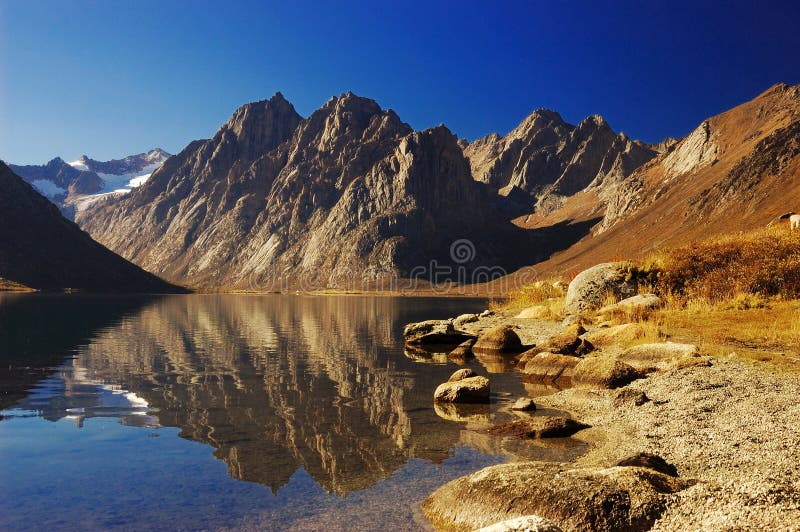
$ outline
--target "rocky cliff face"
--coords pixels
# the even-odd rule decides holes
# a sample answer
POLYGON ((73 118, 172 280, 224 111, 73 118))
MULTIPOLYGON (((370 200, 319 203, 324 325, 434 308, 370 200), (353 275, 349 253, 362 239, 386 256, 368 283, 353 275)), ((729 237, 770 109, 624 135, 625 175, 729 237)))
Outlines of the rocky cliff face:
POLYGON ((56 207, 15 174, 4 163, 0 162, 0 210, 3 214, 3 222, 0 226, 0 279, 5 279, 32 288, 58 290, 69 288, 90 291, 117 292, 183 292, 180 288, 168 284, 118 256, 93 240, 73 223, 63 218, 56 207))
POLYGON ((474 177, 508 194, 513 189, 519 189, 530 195, 537 211, 547 213, 559 208, 566 198, 589 188, 599 188, 608 183, 616 183, 630 175, 633 171, 657 155, 657 149, 662 146, 650 147, 640 142, 629 139, 624 133, 617 135, 600 115, 591 116, 575 126, 566 123, 557 112, 538 109, 505 137, 493 134, 468 144, 463 151, 469 160, 474 177))
POLYGON ((70 164, 76 168, 103 174, 118 175, 128 174, 142 172, 155 165, 156 167, 164 162, 171 155, 160 148, 155 148, 147 152, 127 156, 121 159, 113 159, 109 161, 98 161, 90 158, 86 155, 82 155, 78 160, 70 164))
POLYGON ((424 268, 427 279, 431 261, 472 270, 484 264, 511 268, 535 259, 536 248, 510 249, 527 238, 492 209, 489 193, 473 180, 457 140, 444 126, 415 133, 393 111, 381 109, 376 102, 347 93, 332 99, 304 120, 278 92, 272 99, 242 106, 211 140, 193 142, 154 173, 147 183, 114 205, 99 204, 76 218, 95 238, 152 272, 200 286, 270 289, 283 282, 330 286, 353 286, 353 282, 370 282, 410 276, 424 268), (471 240, 469 261, 451 260, 450 244, 459 239, 471 240))

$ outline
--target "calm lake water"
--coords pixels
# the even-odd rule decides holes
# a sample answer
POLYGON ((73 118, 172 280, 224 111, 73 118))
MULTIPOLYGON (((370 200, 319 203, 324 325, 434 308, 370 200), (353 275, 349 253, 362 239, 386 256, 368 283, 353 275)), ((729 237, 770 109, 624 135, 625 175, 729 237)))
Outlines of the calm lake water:
POLYGON ((405 323, 485 309, 484 300, 422 298, 207 295, 152 297, 97 297, 73 295, 0 294, 0 530, 189 529, 329 530, 428 529, 418 504, 441 484, 485 466, 518 459, 562 460, 579 455, 585 447, 570 439, 537 444, 487 435, 479 430, 514 417, 509 408, 515 398, 532 393, 507 363, 473 361, 468 365, 483 375, 491 374, 493 404, 459 409, 433 407, 433 389, 459 367, 442 356, 404 352, 401 331, 405 323))

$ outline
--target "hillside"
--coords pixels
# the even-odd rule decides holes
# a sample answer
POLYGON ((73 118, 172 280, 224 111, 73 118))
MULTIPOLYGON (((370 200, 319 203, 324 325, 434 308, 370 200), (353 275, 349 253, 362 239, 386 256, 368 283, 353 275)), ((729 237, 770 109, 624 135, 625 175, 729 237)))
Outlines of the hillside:
POLYGON ((35 191, 33 187, 12 172, 4 163, 0 162, 0 210, 3 214, 3 222, 0 226, 0 279, 10 281, 10 285, 23 285, 31 288, 47 290, 77 289, 92 292, 139 292, 158 293, 181 292, 186 290, 167 283, 116 255, 93 240, 76 225, 62 217, 55 205, 35 191))
POLYGON ((547 227, 557 223, 575 223, 602 217, 602 221, 593 227, 592 232, 568 249, 535 266, 539 274, 568 275, 593 264, 618 258, 638 258, 664 247, 682 245, 700 239, 763 227, 785 212, 800 209, 800 87, 778 84, 750 101, 704 121, 690 134, 604 193, 604 199, 595 191, 583 191, 569 198, 557 212, 518 218, 517 224, 531 228, 547 227))

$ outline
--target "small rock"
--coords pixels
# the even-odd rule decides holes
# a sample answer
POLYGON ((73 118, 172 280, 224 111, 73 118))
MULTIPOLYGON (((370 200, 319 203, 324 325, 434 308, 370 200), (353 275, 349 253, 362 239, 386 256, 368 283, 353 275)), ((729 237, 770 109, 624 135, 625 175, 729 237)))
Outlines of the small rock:
POLYGON ((490 390, 489 379, 481 376, 475 376, 452 382, 448 381, 438 386, 434 393, 434 402, 440 402, 469 403, 490 403, 490 390))
POLYGON ((467 340, 476 338, 475 335, 458 330, 454 326, 452 320, 430 320, 421 322, 408 324, 404 328, 404 333, 405 343, 409 345, 454 345, 459 344, 467 340))
POLYGON ((623 388, 618 390, 614 398, 613 403, 615 407, 621 407, 631 403, 637 406, 641 406, 650 400, 644 392, 630 388, 623 388))
POLYGON ((525 397, 519 397, 511 407, 512 410, 523 411, 536 411, 536 406, 533 400, 529 398, 525 397))
POLYGON ((486 430, 487 433, 495 435, 514 436, 525 439, 536 439, 545 438, 568 437, 579 431, 589 427, 590 426, 562 416, 536 416, 530 418, 522 419, 494 426, 486 430))
POLYGON ((556 281, 551 284, 553 288, 565 291, 569 288, 569 284, 563 281, 559 280, 556 281))
POLYGON ((573 370, 572 380, 574 385, 602 388, 616 388, 624 386, 635 380, 646 376, 643 372, 615 358, 607 356, 592 356, 580 360, 573 370))
POLYGON ((481 318, 485 318, 493 316, 495 313, 492 311, 487 309, 479 314, 480 319, 481 318))
POLYGON ((465 369, 461 369, 454 372, 450 377, 447 382, 456 382, 464 379, 474 377, 478 375, 472 369, 466 368, 465 369))
POLYGON ((677 468, 659 456, 654 454, 641 452, 621 460, 615 464, 616 466, 639 467, 643 467, 674 477, 678 476, 677 468))
POLYGON ((513 352, 522 350, 522 344, 519 337, 510 325, 501 325, 487 330, 481 333, 473 347, 475 350, 480 349, 492 351, 513 352))
POLYGON ((575 314, 573 315, 567 315, 562 321, 561 325, 565 328, 575 324, 586 325, 591 322, 586 317, 579 315, 575 314))
POLYGON ((528 515, 507 520, 484 527, 478 530, 478 532, 563 532, 561 528, 551 521, 535 515, 528 515))

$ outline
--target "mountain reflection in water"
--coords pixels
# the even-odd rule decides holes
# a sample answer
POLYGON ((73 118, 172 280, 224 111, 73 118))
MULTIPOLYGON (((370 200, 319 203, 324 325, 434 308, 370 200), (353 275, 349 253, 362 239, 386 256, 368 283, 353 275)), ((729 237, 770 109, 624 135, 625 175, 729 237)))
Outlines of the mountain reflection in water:
MULTIPOLYGON (((48 419, 73 418, 79 426, 87 416, 119 417, 125 424, 148 427, 160 425, 178 427, 182 437, 213 446, 215 456, 224 462, 233 478, 267 485, 274 493, 302 469, 327 492, 341 495, 370 487, 391 475, 413 457, 438 463, 452 455, 455 445, 468 445, 488 454, 505 454, 512 458, 562 459, 582 451, 575 443, 556 441, 540 446, 510 441, 463 429, 507 417, 509 401, 526 391, 517 374, 503 373, 491 375, 496 401, 490 406, 456 407, 452 405, 433 407, 433 390, 456 369, 455 365, 405 356, 401 332, 404 323, 485 308, 485 301, 409 298, 212 295, 208 296, 171 296, 145 302, 137 312, 125 313, 113 325, 100 327, 54 373, 44 378, 7 416, 35 412, 48 419)), ((489 372, 509 369, 499 361, 491 360, 489 372)), ((470 365, 484 375, 488 371, 476 360, 470 365)))

